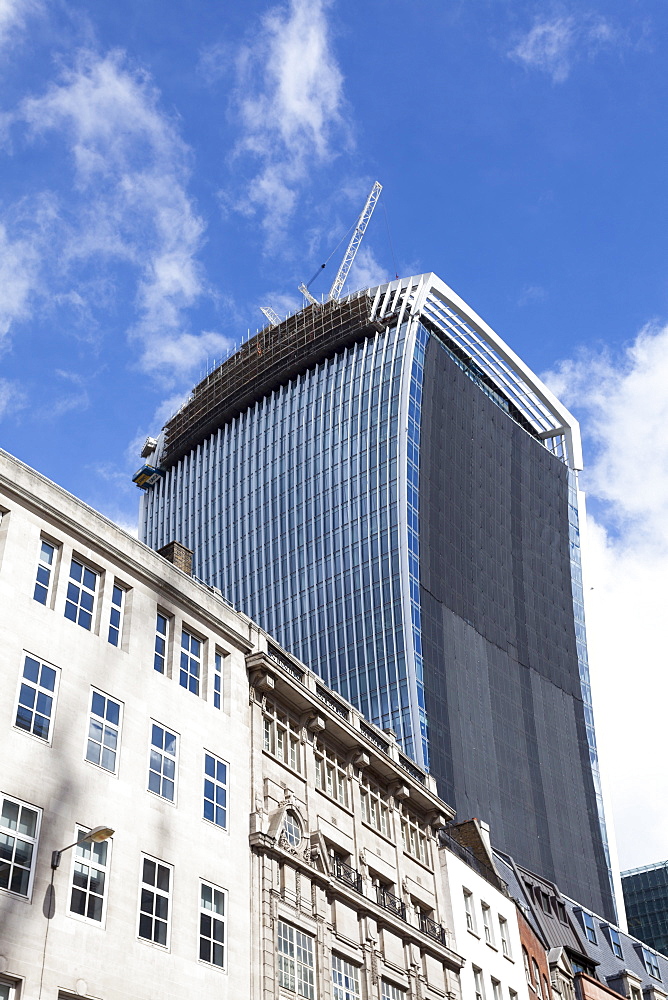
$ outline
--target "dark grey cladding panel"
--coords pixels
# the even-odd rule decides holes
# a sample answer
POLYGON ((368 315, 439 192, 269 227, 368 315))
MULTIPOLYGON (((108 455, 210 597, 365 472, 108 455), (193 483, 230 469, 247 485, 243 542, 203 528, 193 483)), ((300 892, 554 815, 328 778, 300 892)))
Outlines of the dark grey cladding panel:
POLYGON ((559 884, 562 889, 612 917, 609 883, 603 854, 585 731, 574 630, 568 534, 568 480, 565 466, 518 426, 455 365, 432 336, 428 344, 423 388, 420 472, 420 554, 424 672, 432 770, 443 798, 454 805, 461 820, 475 815, 490 822, 495 843, 522 864, 559 884))

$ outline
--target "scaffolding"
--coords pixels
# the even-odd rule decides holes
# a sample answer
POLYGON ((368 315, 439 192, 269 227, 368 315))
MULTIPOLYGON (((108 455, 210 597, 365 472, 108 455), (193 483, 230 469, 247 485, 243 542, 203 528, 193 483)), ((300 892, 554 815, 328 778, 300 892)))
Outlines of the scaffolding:
POLYGON ((372 301, 366 290, 339 302, 335 300, 316 306, 309 306, 275 326, 266 327, 242 345, 231 357, 209 374, 195 387, 191 396, 165 426, 165 445, 160 464, 163 469, 172 465, 208 435, 222 426, 253 403, 303 372, 348 346, 373 335, 387 326, 387 320, 380 321, 371 319, 372 301))

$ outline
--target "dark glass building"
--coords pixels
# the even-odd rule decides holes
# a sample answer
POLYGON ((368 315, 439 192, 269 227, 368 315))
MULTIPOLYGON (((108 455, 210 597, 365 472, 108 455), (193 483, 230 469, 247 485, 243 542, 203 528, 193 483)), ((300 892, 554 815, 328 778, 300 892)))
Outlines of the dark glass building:
POLYGON ((140 536, 156 549, 175 539, 194 550, 194 572, 260 624, 379 726, 393 729, 406 754, 436 776, 441 794, 463 818, 477 816, 490 822, 497 845, 600 913, 614 917, 588 675, 580 566, 577 471, 581 467, 578 426, 568 412, 486 324, 435 274, 396 281, 337 301, 308 307, 250 339, 207 375, 164 429, 147 463, 165 473, 145 489, 140 536))
POLYGON ((622 888, 628 923, 629 932, 665 955, 668 955, 668 861, 621 873, 622 888))

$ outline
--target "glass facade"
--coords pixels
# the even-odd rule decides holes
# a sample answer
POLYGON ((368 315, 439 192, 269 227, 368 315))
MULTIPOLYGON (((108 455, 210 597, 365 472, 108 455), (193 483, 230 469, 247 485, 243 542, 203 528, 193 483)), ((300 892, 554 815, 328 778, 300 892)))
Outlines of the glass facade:
POLYGON ((194 552, 194 574, 220 589, 233 604, 255 620, 381 728, 394 728, 405 752, 419 761, 426 738, 420 645, 418 501, 420 388, 427 332, 422 328, 407 346, 405 323, 336 354, 261 400, 209 437, 168 471, 152 491, 145 509, 144 538, 154 549, 177 537, 194 552), (408 512, 400 514, 398 502, 399 423, 403 379, 408 403, 409 443, 406 460, 409 483, 408 512), (408 563, 411 580, 410 622, 405 629, 400 563, 408 563), (416 660, 417 687, 409 686, 407 662, 416 660))
POLYGON ((489 817, 501 848, 614 918, 608 875, 610 868, 589 687, 579 546, 577 476, 580 460, 577 424, 489 327, 434 275, 421 275, 303 311, 246 342, 230 359, 207 375, 165 429, 154 460, 165 474, 147 491, 142 510, 141 538, 156 550, 175 540, 192 549, 194 574, 220 592, 382 729, 393 728, 405 753, 436 776, 441 794, 462 814, 489 817), (572 882, 564 876, 573 853, 570 830, 587 827, 588 851, 577 851, 580 867, 572 882), (550 729, 540 724, 544 716, 557 720, 550 729))

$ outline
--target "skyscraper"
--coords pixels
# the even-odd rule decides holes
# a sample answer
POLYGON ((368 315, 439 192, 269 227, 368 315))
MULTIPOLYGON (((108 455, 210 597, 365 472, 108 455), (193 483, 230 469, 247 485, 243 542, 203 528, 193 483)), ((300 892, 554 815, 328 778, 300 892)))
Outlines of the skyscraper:
POLYGON ((194 573, 218 589, 380 726, 394 729, 405 752, 436 775, 441 795, 464 817, 475 815, 491 823, 499 847, 604 915, 614 916, 589 685, 581 585, 577 476, 581 462, 578 424, 533 373, 459 297, 432 273, 389 283, 322 306, 311 305, 278 325, 265 328, 206 376, 143 456, 164 474, 147 487, 141 515, 141 537, 156 549, 175 539, 194 550, 194 573))

